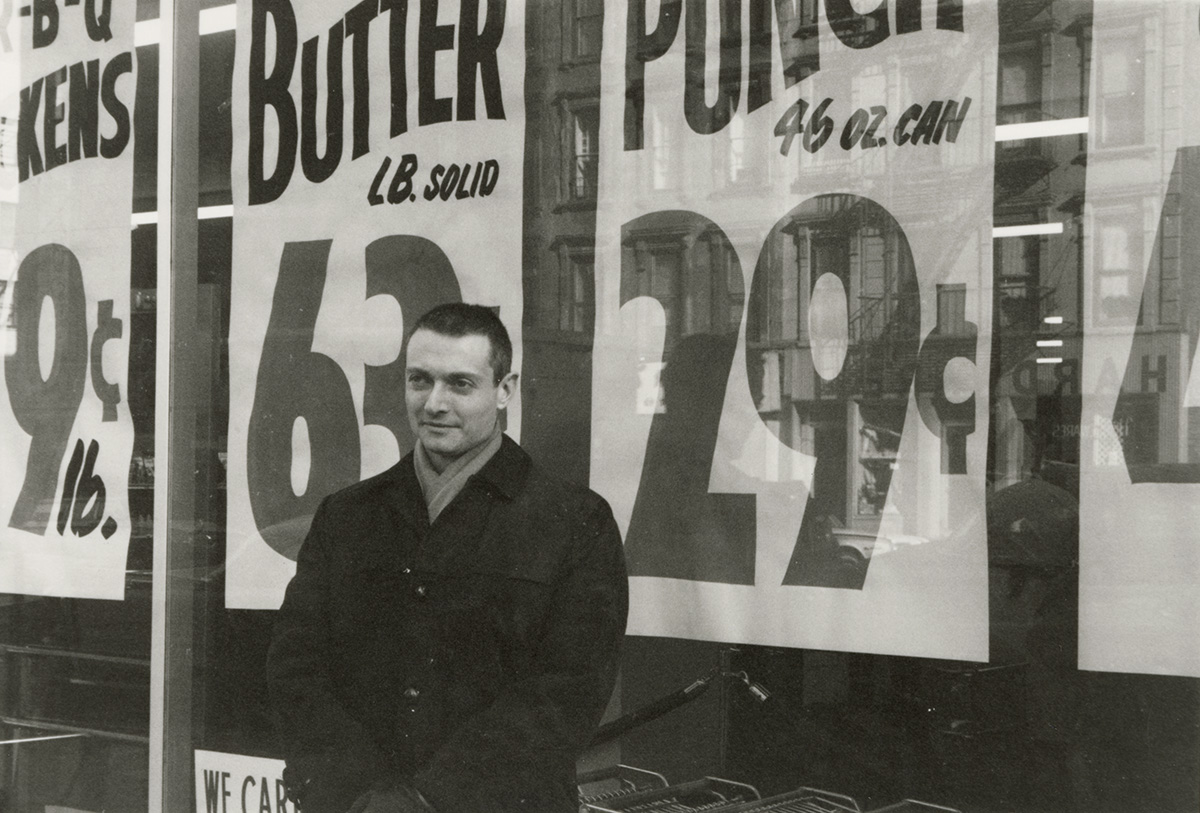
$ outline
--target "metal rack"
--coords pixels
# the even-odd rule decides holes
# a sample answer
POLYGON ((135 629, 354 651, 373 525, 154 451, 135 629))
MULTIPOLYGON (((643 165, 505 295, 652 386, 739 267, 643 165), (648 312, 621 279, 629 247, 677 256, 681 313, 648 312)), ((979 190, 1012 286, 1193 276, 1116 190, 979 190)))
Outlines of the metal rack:
POLYGON ((730 809, 741 802, 757 800, 761 798, 757 790, 751 785, 713 777, 707 777, 698 780, 625 794, 595 803, 585 803, 583 809, 597 813, 691 813, 695 811, 710 811, 730 809))
POLYGON ((669 784, 668 780, 660 773, 622 764, 618 765, 576 776, 581 810, 595 809, 595 805, 614 803, 624 797, 648 790, 666 788, 669 784))
POLYGON ((945 813, 962 813, 957 809, 911 799, 906 799, 896 803, 869 811, 869 813, 921 813, 925 811, 945 813))
POLYGON ((753 802, 731 806, 724 809, 721 813, 800 813, 861 813, 861 809, 856 801, 848 796, 808 787, 802 787, 795 790, 753 802))
MULTIPOLYGON (((713 777, 672 785, 660 774, 624 765, 579 777, 580 813, 864 813, 857 801, 850 796, 810 787, 803 787, 763 799, 755 787, 747 784, 713 777), (606 786, 604 791, 586 795, 585 789, 590 786, 606 786)), ((867 813, 962 813, 956 809, 913 799, 906 799, 871 811, 867 813)))

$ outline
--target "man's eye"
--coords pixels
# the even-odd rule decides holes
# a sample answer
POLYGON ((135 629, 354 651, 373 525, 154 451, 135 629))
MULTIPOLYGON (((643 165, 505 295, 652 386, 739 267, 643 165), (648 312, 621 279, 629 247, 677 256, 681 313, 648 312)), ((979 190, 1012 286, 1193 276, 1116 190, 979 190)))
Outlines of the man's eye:
POLYGON ((467 390, 473 388, 473 382, 469 379, 457 379, 452 382, 452 386, 459 390, 467 390))
POLYGON ((428 377, 418 374, 409 374, 407 377, 407 383, 411 386, 415 387, 428 386, 428 377))

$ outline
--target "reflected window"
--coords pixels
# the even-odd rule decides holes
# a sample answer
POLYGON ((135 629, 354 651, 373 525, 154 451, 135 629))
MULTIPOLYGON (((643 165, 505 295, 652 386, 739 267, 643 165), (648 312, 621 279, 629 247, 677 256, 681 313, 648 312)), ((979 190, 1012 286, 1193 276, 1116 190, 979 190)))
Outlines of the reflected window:
POLYGON ((1041 245, 1041 238, 1036 236, 998 238, 993 243, 997 304, 1000 327, 1022 330, 1030 330, 1037 327, 1039 315, 1039 288, 1041 245))
POLYGON ((680 331, 679 316, 679 280, 682 263, 679 249, 673 248, 663 248, 652 251, 645 273, 648 275, 649 294, 660 302, 664 313, 667 337, 677 337, 680 331))
POLYGON ((602 39, 603 13, 603 0, 567 0, 569 30, 566 37, 570 45, 570 57, 576 59, 595 59, 600 56, 602 39))
POLYGON ((571 156, 568 169, 570 195, 571 199, 594 200, 597 192, 599 148, 599 107, 586 107, 573 110, 571 114, 571 156))
POLYGON ((937 324, 939 332, 944 335, 966 333, 966 286, 962 284, 938 284, 937 289, 937 324))
POLYGON ((717 231, 708 231, 702 226, 688 234, 666 218, 661 218, 653 225, 627 237, 623 267, 622 289, 634 296, 654 298, 661 309, 665 324, 665 340, 668 351, 682 338, 695 334, 735 334, 740 329, 745 300, 744 284, 737 254, 726 238, 717 231))
POLYGON ((727 137, 727 144, 725 152, 725 167, 724 176, 721 180, 728 186, 756 186, 765 183, 767 179, 763 158, 764 141, 750 137, 747 132, 745 117, 739 113, 733 117, 725 130, 727 137))
POLYGON ((888 76, 882 72, 875 72, 853 77, 851 81, 852 97, 856 106, 861 107, 868 107, 882 100, 887 98, 888 76))
POLYGON ((1109 321, 1127 321, 1138 316, 1139 300, 1136 281, 1140 276, 1138 269, 1142 255, 1141 244, 1140 217, 1135 209, 1131 208, 1122 215, 1110 215, 1097 223, 1095 295, 1095 318, 1098 323, 1109 321))
POLYGON ((17 166, 18 150, 17 146, 18 130, 18 120, 14 117, 0 116, 0 167, 10 168, 17 166))
POLYGON ((1099 138, 1100 145, 1107 147, 1135 145, 1143 143, 1145 114, 1144 105, 1144 61, 1145 43, 1140 35, 1140 29, 1129 29, 1121 38, 1110 38, 1098 44, 1095 53, 1098 73, 1097 91, 1099 138))
POLYGON ((558 328, 565 331, 589 334, 592 330, 594 317, 594 257, 591 251, 582 251, 568 254, 560 267, 558 294, 558 328))
MULTIPOLYGON (((896 236, 876 227, 862 227, 854 241, 843 239, 825 246, 817 245, 826 250, 814 252, 815 265, 814 274, 818 277, 827 270, 842 268, 853 269, 857 264, 858 273, 849 276, 850 291, 857 301, 851 303, 850 326, 851 336, 857 340, 875 339, 884 335, 898 308, 904 305, 905 293, 897 290, 898 280, 912 269, 901 267, 901 263, 912 263, 906 252, 896 252, 892 243, 896 236)), ((846 282, 844 270, 841 274, 846 282)))
POLYGON ((912 305, 914 293, 902 289, 901 280, 913 275, 911 255, 898 247, 899 236, 890 228, 859 223, 857 219, 844 217, 829 200, 818 205, 832 207, 830 213, 820 212, 816 217, 804 216, 809 226, 799 218, 785 228, 786 238, 774 241, 765 246, 756 272, 758 299, 747 317, 747 335, 753 342, 807 340, 811 288, 824 274, 831 274, 840 280, 848 298, 848 330, 851 341, 867 341, 883 337, 899 312, 912 305))
MULTIPOLYGON (((997 120, 997 125, 1016 124, 1041 120, 1042 84, 1042 66, 1040 49, 1033 47, 1022 47, 1002 52, 999 59, 998 80, 998 94, 999 102, 997 120)), ((1023 139, 999 143, 1002 149, 1019 149, 1033 146, 1034 142, 1023 139)))
POLYGON ((807 318, 801 318, 800 308, 807 307, 806 287, 809 283, 811 229, 797 225, 786 240, 770 241, 763 248, 765 261, 756 273, 760 275, 758 307, 751 310, 747 327, 748 340, 762 342, 797 339, 800 328, 807 323, 807 318))
MULTIPOLYGON (((12 330, 16 329, 15 318, 12 306, 12 298, 7 280, 0 280, 0 324, 6 328, 12 330)), ((7 343, 5 347, 7 350, 7 343)))
MULTIPOLYGON (((883 237, 877 230, 864 230, 860 235, 859 245, 861 269, 860 308, 864 313, 886 310, 885 298, 888 291, 887 284, 888 271, 885 256, 883 237)), ((868 331, 869 335, 876 335, 877 331, 868 331)))
POLYGON ((725 257, 725 284, 727 325, 741 325, 745 303, 744 282, 742 276, 742 270, 735 251, 732 247, 727 247, 725 257))
POLYGON ((855 467, 855 513, 860 517, 878 517, 883 513, 892 479, 892 473, 896 467, 904 417, 904 406, 899 404, 871 404, 861 403, 858 410, 860 420, 857 429, 857 459, 855 467))
POLYGON ((657 105, 656 106, 648 108, 649 126, 648 150, 650 163, 650 181, 653 190, 661 190, 673 188, 677 174, 675 166, 677 162, 673 135, 657 105))

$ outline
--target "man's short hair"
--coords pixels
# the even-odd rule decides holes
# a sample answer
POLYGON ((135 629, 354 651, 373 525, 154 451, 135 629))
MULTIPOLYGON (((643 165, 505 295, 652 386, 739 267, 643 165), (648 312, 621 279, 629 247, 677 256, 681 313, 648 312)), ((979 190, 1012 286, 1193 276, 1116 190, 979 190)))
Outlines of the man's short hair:
POLYGON ((480 334, 489 340, 490 350, 489 361, 492 367, 497 385, 511 371, 512 357, 512 344, 506 328, 492 308, 480 305, 457 302, 439 305, 428 311, 416 321, 411 333, 424 329, 446 336, 458 337, 480 334))

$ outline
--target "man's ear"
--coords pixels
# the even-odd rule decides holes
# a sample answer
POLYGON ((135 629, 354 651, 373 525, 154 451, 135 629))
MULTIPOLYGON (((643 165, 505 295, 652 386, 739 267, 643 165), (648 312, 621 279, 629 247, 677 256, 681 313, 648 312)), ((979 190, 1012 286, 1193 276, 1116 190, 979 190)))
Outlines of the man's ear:
POLYGON ((497 391, 498 409, 505 409, 508 403, 516 392, 519 374, 514 372, 510 372, 503 378, 497 386, 497 391))

